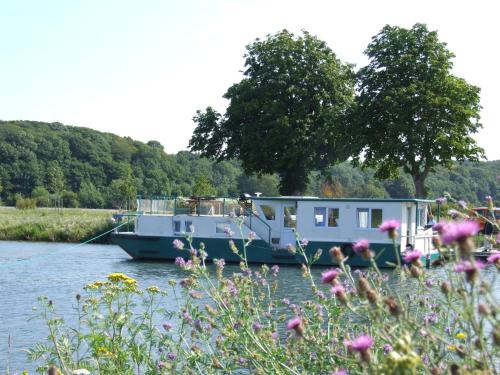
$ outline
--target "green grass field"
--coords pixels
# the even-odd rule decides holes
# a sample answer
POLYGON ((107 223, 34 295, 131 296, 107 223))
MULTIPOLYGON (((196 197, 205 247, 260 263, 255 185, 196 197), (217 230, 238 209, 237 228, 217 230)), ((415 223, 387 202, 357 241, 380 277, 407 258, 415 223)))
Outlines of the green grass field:
MULTIPOLYGON (((41 208, 26 210, 20 210, 9 207, 0 207, 0 240, 44 241, 53 242, 82 242, 100 234, 112 228, 114 224, 109 220, 116 211, 110 210, 78 209, 66 209, 58 210, 50 208, 41 208)), ((100 239, 100 242, 107 242, 107 236, 100 239)))

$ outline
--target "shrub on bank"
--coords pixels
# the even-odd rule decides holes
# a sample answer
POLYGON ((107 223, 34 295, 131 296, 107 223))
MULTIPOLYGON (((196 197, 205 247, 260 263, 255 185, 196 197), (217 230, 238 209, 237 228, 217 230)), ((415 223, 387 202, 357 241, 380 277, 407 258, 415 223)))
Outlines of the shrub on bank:
POLYGON ((36 208, 37 202, 37 200, 33 198, 25 198, 21 196, 20 196, 16 198, 15 206, 17 209, 24 210, 32 209, 36 208))
MULTIPOLYGON (((68 329, 49 298, 41 298, 38 314, 48 326, 48 340, 29 350, 29 359, 38 362, 43 373, 49 365, 57 366, 65 375, 83 367, 94 374, 210 374, 221 373, 284 374, 446 374, 494 374, 500 345, 499 306, 491 290, 496 280, 487 280, 481 271, 486 265, 473 258, 471 237, 478 231, 477 224, 467 219, 438 224, 435 229, 440 233, 433 242, 442 255, 435 265, 443 268, 443 281, 433 282, 421 262, 422 254, 417 250, 407 252, 396 270, 400 279, 398 289, 388 283, 387 276, 377 266, 367 241, 358 241, 353 248, 358 255, 370 261, 371 267, 362 271, 352 271, 340 249, 333 247, 329 252, 338 267, 324 271, 319 279, 312 276, 311 267, 320 254, 308 258, 304 249, 308 242, 298 240, 296 246, 288 249, 303 258, 302 273, 309 283, 313 298, 300 302, 276 298, 278 266, 250 269, 247 263, 246 249, 255 236, 251 235, 239 246, 229 239, 232 250, 241 257, 240 272, 231 274, 226 273, 224 259, 214 260, 214 273, 205 264, 206 250, 192 248, 190 238, 173 242, 179 253, 176 263, 186 275, 181 281, 168 280, 168 290, 153 286, 141 290, 135 280, 123 274, 110 274, 105 281, 97 281, 85 287, 85 293, 76 296, 77 326, 68 329), (409 291, 404 296, 399 290, 409 291)), ((393 239, 399 223, 390 220, 380 227, 393 239)), ((488 259, 489 267, 500 267, 500 256, 494 255, 488 259)))

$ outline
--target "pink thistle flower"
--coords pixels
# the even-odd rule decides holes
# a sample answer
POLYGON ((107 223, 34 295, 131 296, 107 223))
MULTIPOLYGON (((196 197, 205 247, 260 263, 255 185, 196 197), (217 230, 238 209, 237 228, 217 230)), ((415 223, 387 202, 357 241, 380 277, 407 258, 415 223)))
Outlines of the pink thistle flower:
POLYGON ((498 264, 500 263, 500 252, 498 252, 491 255, 487 258, 487 262, 493 264, 495 263, 498 264))
POLYGON ((455 272, 462 273, 462 272, 466 274, 466 277, 467 281, 471 282, 471 283, 475 281, 479 272, 479 270, 485 267, 484 263, 476 261, 474 265, 471 261, 463 261, 454 266, 455 272))
POLYGON ((181 257, 176 257, 175 260, 175 264, 178 266, 183 267, 185 264, 185 260, 181 257))
POLYGON ((331 269, 322 273, 322 275, 321 279, 323 283, 332 283, 337 277, 341 272, 341 270, 337 269, 331 269))
POLYGON ((234 235, 234 233, 229 226, 225 226, 227 227, 224 227, 224 233, 230 237, 234 235))
POLYGON ((300 317, 295 317, 288 321, 287 326, 287 328, 288 330, 295 329, 300 325, 302 324, 302 321, 300 317))
POLYGON ((467 209, 467 204, 464 200, 460 200, 456 203, 463 209, 467 209))
POLYGON ((360 254, 368 250, 369 248, 369 241, 364 239, 358 241, 353 244, 353 249, 355 253, 359 255, 360 254))
POLYGON ((447 199, 444 197, 441 197, 437 198, 435 202, 437 203, 435 204, 441 205, 445 203, 446 203, 447 199))
POLYGON ((334 285, 331 289, 331 293, 336 296, 336 297, 340 302, 344 304, 347 303, 347 298, 344 287, 342 285, 338 284, 336 285, 334 285))
POLYGON ((250 231, 248 234, 248 238, 249 240, 253 240, 257 238, 257 236, 255 232, 254 231, 250 231))
POLYGON ((352 350, 360 352, 365 351, 369 349, 373 346, 374 342, 373 338, 367 335, 363 335, 358 337, 350 342, 350 346, 352 350))
POLYGON ((263 325, 258 322, 254 322, 252 325, 252 327, 256 332, 260 331, 263 327, 263 325))
POLYGON ((446 229, 449 224, 448 223, 444 221, 441 221, 433 225, 432 229, 437 232, 441 234, 446 229))
POLYGON ((475 267, 470 261, 464 261, 459 263, 455 266, 455 272, 466 272, 464 273, 470 272, 477 269, 481 269, 485 267, 484 263, 476 261, 475 267))
POLYGON ((374 253, 369 250, 369 241, 364 239, 362 239, 353 244, 353 249, 355 253, 355 254, 360 255, 365 260, 369 260, 373 258, 373 254, 374 253))
POLYGON ((400 222, 397 220, 388 220, 384 222, 379 226, 379 230, 382 232, 388 232, 396 230, 400 227, 400 222))
POLYGON ((448 214, 451 218, 455 220, 456 219, 460 217, 461 215, 459 211, 458 213, 458 211, 454 209, 450 209, 449 211, 448 209, 448 214))
POLYGON ((307 238, 303 238, 302 240, 301 238, 300 244, 302 247, 306 247, 308 245, 309 241, 307 238))
POLYGON ((271 268, 271 270, 273 274, 273 276, 277 276, 277 275, 279 272, 279 266, 277 265, 273 265, 271 268))
POLYGON ((175 249, 179 250, 183 250, 184 248, 184 243, 178 239, 176 239, 173 241, 173 245, 175 249))
POLYGON ((422 257, 423 254, 418 250, 413 250, 415 251, 411 251, 407 252, 403 259, 405 263, 412 263, 418 260, 422 257))
POLYGON ((443 231, 442 235, 442 239, 445 244, 451 244, 454 242, 461 242, 465 240, 469 237, 476 235, 479 231, 480 228, 478 222, 474 221, 467 220, 459 223, 451 223, 446 226, 443 231))
POLYGON ((329 375, 348 375, 348 373, 345 369, 342 369, 338 370, 334 372, 333 372, 329 375))
POLYGON ((298 336, 302 336, 304 329, 303 323, 301 318, 299 317, 295 317, 288 321, 287 325, 287 329, 290 330, 294 330, 298 336))

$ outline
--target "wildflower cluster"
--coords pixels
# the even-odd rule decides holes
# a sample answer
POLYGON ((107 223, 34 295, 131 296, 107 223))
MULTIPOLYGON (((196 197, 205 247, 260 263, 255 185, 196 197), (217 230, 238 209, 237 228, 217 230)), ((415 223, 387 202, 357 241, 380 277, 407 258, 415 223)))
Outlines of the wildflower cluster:
POLYGON ((185 276, 178 282, 171 280, 165 283, 169 293, 156 285, 140 290, 135 280, 123 274, 110 274, 107 282, 96 282, 86 287, 87 295, 77 298, 78 329, 66 329, 50 301, 42 298, 41 316, 47 322, 49 341, 30 350, 30 359, 39 362, 41 371, 52 365, 58 366, 64 374, 83 368, 98 374, 219 374, 242 373, 271 374, 409 374, 424 373, 439 374, 456 373, 457 368, 466 373, 495 373, 500 344, 499 306, 492 291, 495 281, 484 277, 484 268, 500 269, 500 254, 492 254, 485 264, 476 260, 471 251, 472 239, 479 229, 466 218, 459 221, 437 223, 434 245, 441 255, 436 264, 440 280, 434 279, 422 263, 423 253, 417 249, 406 252, 401 258, 395 241, 399 223, 391 220, 382 224, 380 230, 393 240, 400 264, 396 265, 392 280, 378 268, 368 240, 358 240, 353 247, 354 252, 370 262, 371 268, 353 271, 348 264, 348 257, 336 246, 329 251, 335 266, 316 275, 311 269, 318 255, 307 250, 308 240, 298 237, 289 250, 302 260, 302 272, 310 287, 307 298, 297 301, 277 296, 278 287, 288 288, 278 283, 280 268, 275 265, 250 268, 246 258, 246 248, 256 236, 252 234, 238 246, 234 240, 229 240, 234 253, 241 257, 239 270, 231 272, 223 259, 215 259, 212 266, 206 266, 204 248, 194 249, 191 238, 174 243, 180 254, 175 262, 185 276))

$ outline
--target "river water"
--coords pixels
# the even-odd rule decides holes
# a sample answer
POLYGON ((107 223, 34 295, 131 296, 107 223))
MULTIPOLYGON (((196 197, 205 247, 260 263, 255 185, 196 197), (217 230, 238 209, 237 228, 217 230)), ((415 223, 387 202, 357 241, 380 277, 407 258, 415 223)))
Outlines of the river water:
MULTIPOLYGON (((32 308, 36 305, 38 296, 45 295, 54 301, 59 314, 66 318, 74 315, 72 307, 76 293, 82 293, 83 286, 97 280, 103 280, 109 273, 122 272, 138 280, 140 287, 156 285, 167 289, 167 279, 180 279, 186 276, 172 263, 148 262, 134 261, 116 245, 88 245, 78 246, 66 244, 0 241, 0 374, 4 374, 9 368, 11 374, 20 373, 24 368, 33 372, 35 366, 28 364, 23 349, 29 348, 47 336, 46 327, 38 320, 30 320, 33 316, 32 308)), ((302 277, 299 267, 281 267, 278 277, 281 292, 294 303, 310 296, 309 284, 302 277)), ((432 278, 439 279, 441 275, 441 270, 432 270, 432 278)), ((495 294, 500 297, 500 281, 494 284, 495 294)), ((497 272, 494 267, 489 267, 485 270, 491 277, 497 272)), ((317 278, 323 269, 315 268, 313 272, 317 278)), ((228 272, 239 269, 235 265, 226 267, 228 272)))

